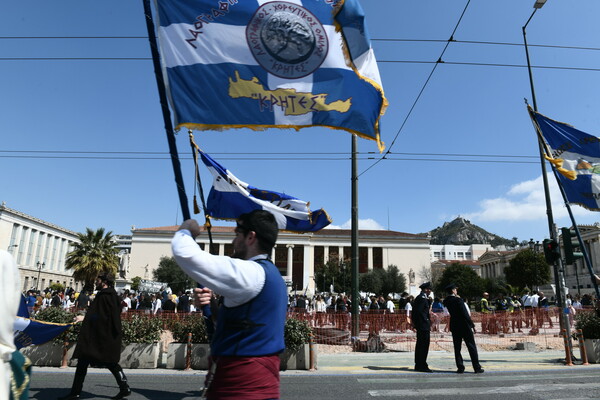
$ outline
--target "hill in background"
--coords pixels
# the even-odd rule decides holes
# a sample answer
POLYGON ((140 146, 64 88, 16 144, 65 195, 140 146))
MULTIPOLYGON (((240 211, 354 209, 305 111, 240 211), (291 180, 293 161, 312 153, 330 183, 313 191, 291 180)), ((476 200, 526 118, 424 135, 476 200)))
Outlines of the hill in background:
POLYGON ((488 232, 482 228, 459 216, 451 222, 445 222, 443 226, 436 228, 429 232, 431 239, 430 244, 437 245, 443 245, 447 244, 458 245, 485 244, 490 244, 494 247, 502 246, 511 247, 519 245, 517 238, 507 239, 497 235, 488 232))

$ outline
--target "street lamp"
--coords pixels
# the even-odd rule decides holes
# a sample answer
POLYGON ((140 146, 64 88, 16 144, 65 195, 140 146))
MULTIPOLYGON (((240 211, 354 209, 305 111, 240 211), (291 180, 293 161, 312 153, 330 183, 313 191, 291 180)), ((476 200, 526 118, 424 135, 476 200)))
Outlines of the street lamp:
POLYGON ((38 276, 36 282, 36 290, 39 290, 39 282, 41 271, 45 265, 45 262, 41 262, 41 264, 38 260, 37 264, 38 272, 38 276))

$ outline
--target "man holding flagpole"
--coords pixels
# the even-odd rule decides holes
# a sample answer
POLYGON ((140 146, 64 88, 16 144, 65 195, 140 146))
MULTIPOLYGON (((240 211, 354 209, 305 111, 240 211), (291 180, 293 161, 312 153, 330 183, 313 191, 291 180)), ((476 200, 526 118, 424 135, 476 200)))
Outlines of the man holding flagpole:
POLYGON ((211 346, 211 365, 205 381, 205 394, 208 399, 279 399, 279 355, 284 349, 284 328, 287 304, 287 289, 281 274, 269 258, 278 234, 277 222, 272 214, 263 210, 256 210, 238 216, 233 243, 233 257, 216 256, 201 250, 194 239, 201 233, 197 221, 191 219, 184 222, 172 240, 172 250, 178 265, 191 277, 206 288, 195 290, 195 296, 202 305, 209 303, 213 290, 224 298, 218 313, 216 329, 211 346))

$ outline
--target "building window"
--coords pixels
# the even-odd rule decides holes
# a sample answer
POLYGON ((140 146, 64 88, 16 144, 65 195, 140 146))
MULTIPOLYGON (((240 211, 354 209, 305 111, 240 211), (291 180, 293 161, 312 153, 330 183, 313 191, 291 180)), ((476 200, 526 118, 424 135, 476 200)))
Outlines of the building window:
POLYGON ((313 250, 314 257, 313 258, 313 263, 315 267, 324 265, 324 246, 315 246, 313 250))
POLYGON ((359 273, 367 273, 368 271, 369 258, 368 257, 368 248, 364 247, 359 247, 359 273))
POLYGON ((227 256, 232 257, 233 255, 233 244, 229 243, 224 245, 224 255, 227 256))
POLYGON ((441 253, 439 252, 434 252, 434 258, 438 258, 439 259, 441 255, 441 253))
POLYGON ((379 247, 374 247, 373 250, 373 268, 376 269, 383 269, 383 248, 379 247))

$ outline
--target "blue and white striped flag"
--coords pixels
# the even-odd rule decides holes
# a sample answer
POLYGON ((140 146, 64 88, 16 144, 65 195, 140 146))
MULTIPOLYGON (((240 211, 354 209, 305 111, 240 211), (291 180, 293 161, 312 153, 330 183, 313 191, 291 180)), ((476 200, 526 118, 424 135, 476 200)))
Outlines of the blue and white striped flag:
POLYGON ((383 147, 379 132, 379 120, 387 105, 374 55, 367 33, 363 12, 357 0, 298 0, 278 1, 256 0, 155 0, 159 16, 160 51, 170 99, 175 115, 176 128, 207 130, 245 127, 257 130, 272 127, 297 129, 314 126, 322 126, 349 131, 365 138, 376 140, 381 151, 383 147))
POLYGON ((285 194, 256 188, 240 180, 229 171, 214 160, 207 154, 199 150, 202 160, 213 176, 214 180, 207 201, 207 216, 218 219, 237 219, 240 215, 257 209, 261 209, 271 212, 277 221, 279 229, 294 232, 313 232, 318 231, 331 223, 331 219, 323 209, 311 212, 309 208, 309 203, 285 194))
POLYGON ((31 345, 35 345, 42 344, 51 340, 65 331, 73 325, 71 324, 61 324, 34 320, 17 316, 14 323, 14 331, 15 333, 14 342, 17 349, 31 345))
POLYGON ((528 106, 531 117, 539 128, 539 132, 547 146, 549 155, 545 157, 557 169, 559 184, 563 187, 569 203, 576 204, 593 211, 600 211, 600 138, 578 130, 567 124, 553 120, 534 111, 528 106))

